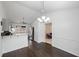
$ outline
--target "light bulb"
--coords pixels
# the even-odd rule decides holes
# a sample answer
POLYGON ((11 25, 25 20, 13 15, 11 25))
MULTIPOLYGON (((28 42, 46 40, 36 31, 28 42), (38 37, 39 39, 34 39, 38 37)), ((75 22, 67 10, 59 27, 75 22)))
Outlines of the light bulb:
POLYGON ((39 18, 37 19, 39 22, 43 22, 43 20, 39 18))
POLYGON ((42 16, 43 21, 45 18, 45 16, 42 16))
POLYGON ((43 21, 47 22, 50 21, 50 18, 48 17, 43 21))

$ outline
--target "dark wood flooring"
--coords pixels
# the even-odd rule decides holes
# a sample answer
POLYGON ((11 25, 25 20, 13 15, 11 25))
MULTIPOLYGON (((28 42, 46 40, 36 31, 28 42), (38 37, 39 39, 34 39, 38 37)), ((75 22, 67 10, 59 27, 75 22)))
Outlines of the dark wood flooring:
POLYGON ((32 44, 28 47, 27 47, 17 50, 3 54, 2 58, 3 57, 76 57, 76 56, 61 50, 57 48, 51 46, 50 44, 42 42, 43 43, 38 43, 34 41, 32 41, 32 44))

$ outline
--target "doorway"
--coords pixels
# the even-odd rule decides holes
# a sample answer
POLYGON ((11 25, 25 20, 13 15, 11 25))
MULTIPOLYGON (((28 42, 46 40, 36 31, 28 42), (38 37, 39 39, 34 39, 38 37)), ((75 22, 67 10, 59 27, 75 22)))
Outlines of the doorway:
POLYGON ((45 42, 51 44, 52 44, 52 23, 46 23, 45 26, 45 42))
POLYGON ((32 27, 32 41, 34 41, 34 27, 32 27))

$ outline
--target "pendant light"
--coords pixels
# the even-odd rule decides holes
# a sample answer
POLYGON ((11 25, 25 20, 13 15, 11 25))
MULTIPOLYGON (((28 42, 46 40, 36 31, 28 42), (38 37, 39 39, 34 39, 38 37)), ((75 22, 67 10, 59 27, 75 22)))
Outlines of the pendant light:
POLYGON ((43 16, 42 16, 39 18, 37 18, 38 21, 44 23, 50 22, 50 18, 46 16, 45 15, 45 10, 44 1, 42 1, 43 8, 42 8, 41 12, 43 16))

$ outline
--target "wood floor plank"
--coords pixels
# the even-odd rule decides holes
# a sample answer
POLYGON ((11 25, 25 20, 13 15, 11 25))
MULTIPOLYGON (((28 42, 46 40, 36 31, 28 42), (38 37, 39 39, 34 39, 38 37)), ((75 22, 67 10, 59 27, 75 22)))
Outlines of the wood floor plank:
POLYGON ((76 57, 76 56, 64 51, 54 47, 47 43, 41 42, 42 43, 38 43, 34 41, 32 41, 31 45, 28 47, 27 47, 20 49, 10 52, 3 54, 2 58, 3 57, 76 57))

